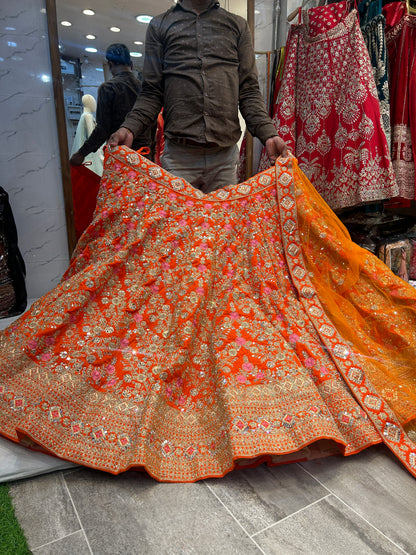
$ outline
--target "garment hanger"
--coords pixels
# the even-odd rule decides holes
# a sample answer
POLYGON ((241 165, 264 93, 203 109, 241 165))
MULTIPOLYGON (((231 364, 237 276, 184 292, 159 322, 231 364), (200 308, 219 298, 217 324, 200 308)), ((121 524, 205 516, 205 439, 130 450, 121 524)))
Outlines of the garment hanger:
POLYGON ((407 13, 410 15, 416 15, 416 2, 412 2, 412 0, 406 0, 405 4, 406 4, 407 13))
POLYGON ((301 7, 298 7, 289 14, 287 18, 287 21, 290 22, 299 14, 299 9, 300 11, 301 7))
POLYGON ((288 15, 287 20, 290 23, 298 14, 299 16, 302 10, 310 9, 306 7, 309 4, 313 4, 309 7, 316 7, 324 5, 327 5, 328 1, 329 0, 319 1, 317 2, 313 0, 303 0, 302 5, 298 7, 294 10, 288 15))
POLYGON ((289 14, 287 18, 287 21, 290 22, 298 15, 299 15, 299 22, 300 24, 301 16, 301 12, 311 0, 303 0, 301 6, 298 7, 289 14))

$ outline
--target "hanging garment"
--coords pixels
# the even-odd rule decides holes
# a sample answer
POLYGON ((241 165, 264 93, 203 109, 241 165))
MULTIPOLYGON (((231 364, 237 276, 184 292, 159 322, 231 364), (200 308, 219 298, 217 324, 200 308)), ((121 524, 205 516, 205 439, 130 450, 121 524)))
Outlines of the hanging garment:
POLYGON ((281 85, 283 76, 284 67, 286 51, 286 47, 280 47, 279 54, 277 66, 274 76, 273 89, 273 97, 272 102, 270 107, 271 117, 275 116, 275 110, 278 94, 280 90, 281 85))
POLYGON ((385 18, 382 14, 382 5, 381 0, 365 0, 359 3, 358 8, 361 29, 366 46, 368 50, 380 104, 380 111, 384 130, 386 134, 387 143, 389 148, 391 144, 390 113, 390 103, 388 79, 387 68, 387 53, 385 37, 385 18))
POLYGON ((161 166, 161 157, 163 154, 165 141, 164 138, 164 130, 163 109, 159 114, 157 120, 157 127, 155 137, 155 150, 154 159, 157 164, 161 166))
POLYGON ((0 189, 0 318, 6 318, 21 314, 25 309, 27 305, 26 276, 26 267, 18 245, 18 237, 17 230, 8 194, 1 186, 0 189))
POLYGON ((378 258, 351 242, 345 229, 298 168, 292 157, 239 185, 232 185, 206 195, 126 147, 117 147, 108 157, 93 221, 81 238, 61 283, 2 333, 0 341, 0 431, 6 438, 52 453, 64 459, 114 473, 141 468, 162 481, 190 481, 227 474, 232 468, 264 463, 275 464, 338 453, 349 455, 383 441, 416 477, 415 421, 416 417, 416 290, 394 275, 378 258))
MULTIPOLYGON (((76 132, 70 155, 71 156, 79 150, 90 136, 96 125, 95 119, 92 113, 86 109, 84 109, 77 126, 76 132)), ((101 177, 103 172, 103 164, 104 158, 103 145, 96 152, 92 152, 84 158, 84 163, 89 163, 89 169, 101 177)))
POLYGON ((416 279, 416 238, 412 237, 411 237, 410 241, 412 246, 410 264, 409 275, 409 279, 415 281, 416 279))
POLYGON ((92 171, 87 163, 79 166, 70 165, 73 205, 74 223, 77 242, 92 220, 96 204, 96 199, 100 184, 100 177, 96 172, 92 171))
MULTIPOLYGON (((369 57, 358 23, 355 9, 347 14, 349 4, 345 1, 308 10, 305 14, 305 23, 291 26, 287 44, 284 74, 277 101, 277 107, 274 121, 276 128, 297 158, 301 167, 318 191, 333 209, 347 208, 361 203, 390 198, 396 195, 398 190, 394 175, 385 133, 381 123, 380 107, 369 57)), ((267 165, 265 154, 258 169, 263 170, 267 165)))
POLYGON ((386 19, 386 41, 388 54, 391 113, 392 143, 392 160, 399 189, 398 196, 411 200, 416 198, 416 175, 415 171, 416 149, 416 15, 408 15, 404 2, 394 2, 383 7, 383 13, 386 19))
MULTIPOLYGON (((285 54, 285 47, 281 47, 276 54, 275 61, 275 66, 273 74, 273 81, 271 89, 272 97, 269 108, 270 116, 274 117, 275 103, 280 87, 283 73, 285 54)), ((237 167, 237 178, 238 182, 243 182, 247 177, 247 130, 246 132, 240 146, 239 161, 237 167)), ((260 159, 263 160, 264 168, 265 169, 271 165, 265 149, 260 153, 260 159)), ((257 173, 256 171, 252 172, 250 178, 253 173, 257 173)))
POLYGON ((239 158, 237 166, 237 178, 238 184, 246 180, 247 172, 247 137, 248 131, 246 131, 242 140, 239 152, 239 158))

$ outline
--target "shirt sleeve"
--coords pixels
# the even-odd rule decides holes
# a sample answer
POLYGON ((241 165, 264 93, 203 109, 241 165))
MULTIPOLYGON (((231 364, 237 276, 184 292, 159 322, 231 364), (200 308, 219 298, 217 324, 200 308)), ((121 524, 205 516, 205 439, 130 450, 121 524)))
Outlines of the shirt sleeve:
POLYGON ((164 93, 163 88, 163 45, 159 30, 159 24, 152 21, 147 30, 145 45, 145 53, 142 90, 135 103, 132 109, 127 115, 122 125, 131 131, 135 136, 143 134, 147 129, 155 124, 163 104, 164 93))
POLYGON ((244 26, 240 37, 238 46, 239 60, 239 107, 248 129, 252 135, 258 137, 263 144, 271 137, 278 135, 277 131, 272 121, 267 112, 265 104, 259 87, 258 76, 251 36, 247 22, 244 22, 244 26))
POLYGON ((112 108, 114 100, 114 90, 106 84, 104 84, 99 87, 98 92, 96 118, 96 126, 88 139, 84 143, 78 152, 84 157, 92 152, 96 152, 100 147, 109 138, 111 134, 112 108))

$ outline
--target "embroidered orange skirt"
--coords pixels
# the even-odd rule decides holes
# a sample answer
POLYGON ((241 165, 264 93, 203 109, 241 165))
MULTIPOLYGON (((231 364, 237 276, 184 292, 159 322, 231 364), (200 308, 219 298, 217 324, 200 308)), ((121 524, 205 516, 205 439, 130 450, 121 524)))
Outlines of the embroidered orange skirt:
POLYGON ((93 221, 82 236, 61 283, 0 335, 0 433, 12 440, 74 462, 113 473, 143 468, 158 480, 184 482, 224 475, 235 467, 303 460, 335 453, 350 455, 378 442, 385 442, 412 474, 416 476, 416 290, 390 272, 382 262, 350 241, 347 231, 290 158, 244 182, 205 195, 128 148, 120 147, 108 153, 93 221))

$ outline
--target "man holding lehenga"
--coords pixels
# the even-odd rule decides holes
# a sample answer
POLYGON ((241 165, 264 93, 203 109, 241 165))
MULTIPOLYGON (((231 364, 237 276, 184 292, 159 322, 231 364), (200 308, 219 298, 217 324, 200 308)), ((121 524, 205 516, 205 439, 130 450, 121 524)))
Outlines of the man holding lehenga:
POLYGON ((127 116, 122 126, 108 141, 111 146, 122 144, 131 146, 134 137, 139 136, 154 122, 163 106, 165 145, 161 160, 163 168, 185 179, 199 189, 206 193, 237 182, 236 167, 238 154, 237 143, 241 134, 238 113, 239 108, 250 132, 263 142, 273 164, 278 155, 287 153, 286 145, 280 138, 268 114, 260 91, 252 41, 246 20, 221 8, 216 0, 181 0, 165 13, 151 19, 146 38, 143 89, 131 112, 127 116))

